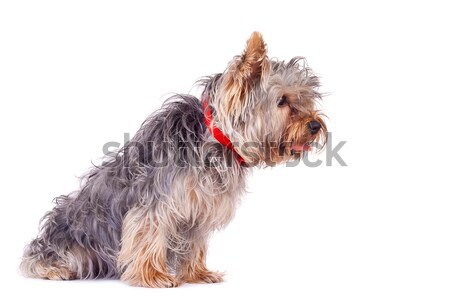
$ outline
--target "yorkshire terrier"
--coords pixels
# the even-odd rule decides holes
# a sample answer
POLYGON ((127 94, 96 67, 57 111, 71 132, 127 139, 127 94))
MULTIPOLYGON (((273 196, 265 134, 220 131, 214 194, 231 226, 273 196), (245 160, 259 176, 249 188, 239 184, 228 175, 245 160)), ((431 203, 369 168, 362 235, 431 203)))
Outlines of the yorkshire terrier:
POLYGON ((286 62, 268 58, 266 45, 260 33, 254 32, 248 40, 242 55, 235 56, 224 72, 201 79, 199 83, 203 90, 201 99, 185 94, 176 95, 167 100, 161 109, 150 115, 133 138, 112 156, 106 156, 101 164, 93 169, 84 177, 80 191, 57 197, 55 207, 42 218, 39 235, 25 249, 20 269, 26 276, 57 280, 104 278, 119 278, 134 286, 155 287, 174 287, 184 283, 214 283, 223 281, 223 274, 211 271, 206 267, 207 242, 212 232, 225 226, 230 222, 245 190, 245 180, 253 167, 270 166, 302 157, 319 143, 325 143, 326 127, 317 105, 322 95, 318 92, 319 81, 301 56, 286 62))

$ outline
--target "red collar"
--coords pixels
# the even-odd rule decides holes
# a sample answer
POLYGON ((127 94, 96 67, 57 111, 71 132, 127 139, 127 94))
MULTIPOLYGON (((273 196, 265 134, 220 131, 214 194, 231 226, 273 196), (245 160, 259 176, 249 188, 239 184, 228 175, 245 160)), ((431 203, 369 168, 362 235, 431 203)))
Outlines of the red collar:
POLYGON ((246 164, 244 159, 238 154, 229 138, 218 128, 216 127, 212 121, 213 120, 211 107, 208 105, 207 98, 203 97, 204 116, 206 125, 214 138, 221 144, 232 151, 235 155, 240 165, 244 165, 246 164))

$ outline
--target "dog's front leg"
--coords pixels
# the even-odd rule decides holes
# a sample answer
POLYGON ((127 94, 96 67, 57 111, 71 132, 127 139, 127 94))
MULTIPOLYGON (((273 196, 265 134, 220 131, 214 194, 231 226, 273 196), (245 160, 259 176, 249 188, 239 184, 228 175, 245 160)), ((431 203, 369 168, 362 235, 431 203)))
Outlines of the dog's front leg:
POLYGON ((162 288, 169 287, 175 287, 179 285, 179 281, 168 272, 167 259, 167 231, 152 212, 147 212, 141 208, 136 208, 129 211, 124 219, 122 235, 121 248, 118 258, 118 266, 122 273, 120 278, 133 286, 154 287, 158 287, 162 288))

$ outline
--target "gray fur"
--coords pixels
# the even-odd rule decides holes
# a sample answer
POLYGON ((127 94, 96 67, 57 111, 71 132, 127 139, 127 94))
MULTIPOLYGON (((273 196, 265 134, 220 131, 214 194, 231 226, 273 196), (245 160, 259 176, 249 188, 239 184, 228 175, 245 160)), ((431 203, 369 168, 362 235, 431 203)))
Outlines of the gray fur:
POLYGON ((30 262, 43 261, 47 265, 52 265, 67 253, 74 245, 78 245, 92 253, 91 261, 83 264, 89 267, 77 269, 77 278, 83 279, 105 277, 117 278, 120 274, 117 268, 117 257, 120 247, 122 222, 125 215, 132 207, 141 206, 146 209, 163 204, 170 193, 170 182, 179 176, 195 175, 199 183, 207 187, 210 182, 215 182, 210 192, 218 193, 227 186, 230 176, 243 177, 247 170, 236 166, 227 168, 226 172, 212 172, 215 163, 205 160, 213 157, 217 160, 232 162, 228 157, 233 154, 212 139, 203 122, 204 115, 201 102, 191 95, 175 95, 166 102, 162 108, 147 119, 131 141, 119 151, 115 158, 107 158, 103 164, 91 170, 84 178, 84 184, 79 192, 60 196, 55 199, 55 208, 44 216, 38 237, 26 247, 22 265, 23 273, 33 276, 30 262), (150 166, 156 164, 153 160, 164 161, 163 166, 150 166), (193 161, 200 162, 196 165, 188 164, 193 161))
MULTIPOLYGON (((236 146, 248 142, 257 143, 252 156, 238 146, 236 150, 249 164, 241 166, 234 157, 234 153, 216 141, 205 125, 202 101, 190 95, 176 95, 167 100, 161 109, 152 114, 143 124, 134 137, 113 158, 105 157, 104 162, 91 170, 83 179, 81 191, 55 198, 55 207, 43 217, 38 236, 25 249, 21 269, 26 276, 64 279, 119 278, 132 262, 128 259, 122 264, 118 262, 124 238, 122 234, 125 219, 131 211, 137 218, 136 225, 147 217, 154 221, 160 230, 164 229, 168 268, 175 274, 186 261, 193 259, 193 252, 197 245, 204 245, 212 231, 225 226, 231 219, 245 189, 246 176, 251 170, 250 166, 261 166, 269 164, 263 147, 273 141, 285 161, 293 158, 288 146, 291 141, 283 140, 292 127, 304 128, 303 121, 316 116, 315 101, 321 97, 317 90, 319 83, 302 58, 295 58, 287 63, 273 60, 268 63, 268 75, 254 82, 242 105, 242 110, 238 118, 226 111, 224 82, 233 65, 240 62, 235 59, 224 73, 204 78, 199 83, 204 86, 203 99, 207 100, 213 111, 214 124, 228 136, 236 146), (277 107, 277 100, 286 89, 296 95, 291 104, 292 117, 286 118, 287 112, 277 107), (64 269, 71 271, 66 275, 48 275, 49 271, 64 269), (190 191, 194 193, 200 205, 188 204, 190 191)), ((301 132, 297 140, 304 140, 307 135, 301 132)), ((307 141, 316 140, 319 136, 308 137, 307 141)))

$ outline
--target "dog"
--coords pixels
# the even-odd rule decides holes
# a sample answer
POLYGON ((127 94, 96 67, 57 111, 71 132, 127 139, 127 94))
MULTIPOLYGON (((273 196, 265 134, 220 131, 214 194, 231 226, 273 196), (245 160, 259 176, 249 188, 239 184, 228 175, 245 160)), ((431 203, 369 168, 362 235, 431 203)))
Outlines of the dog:
POLYGON ((234 57, 223 73, 202 78, 197 84, 203 88, 201 99, 185 94, 178 94, 169 98, 159 110, 149 116, 133 138, 112 156, 107 156, 84 177, 79 191, 55 198, 56 206, 41 219, 39 235, 25 248, 20 268, 25 276, 56 280, 118 278, 134 286, 151 287, 176 287, 183 283, 214 283, 223 281, 223 273, 210 271, 206 266, 207 243, 211 233, 225 226, 230 222, 245 191, 245 179, 253 169, 263 166, 271 166, 302 157, 317 144, 326 142, 327 130, 318 106, 321 95, 318 90, 319 81, 302 57, 296 57, 287 62, 268 58, 266 45, 260 33, 254 32, 250 37, 242 54, 234 57))

